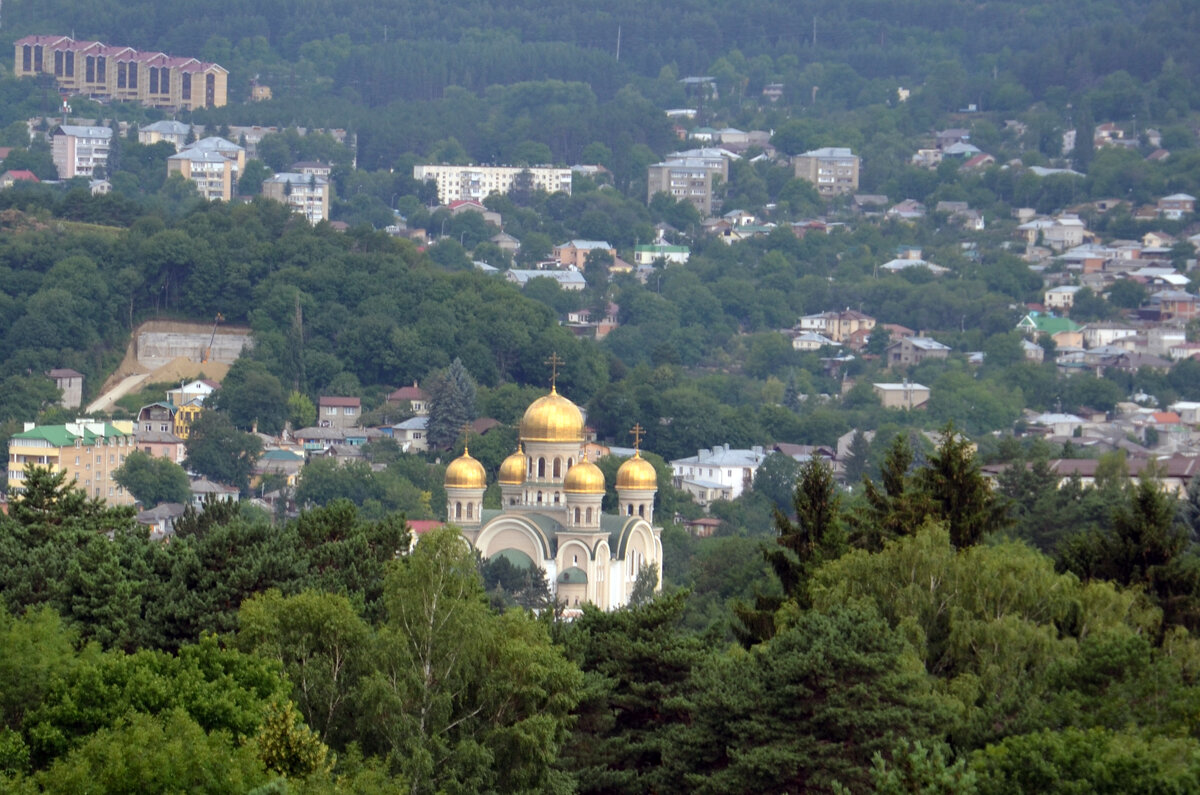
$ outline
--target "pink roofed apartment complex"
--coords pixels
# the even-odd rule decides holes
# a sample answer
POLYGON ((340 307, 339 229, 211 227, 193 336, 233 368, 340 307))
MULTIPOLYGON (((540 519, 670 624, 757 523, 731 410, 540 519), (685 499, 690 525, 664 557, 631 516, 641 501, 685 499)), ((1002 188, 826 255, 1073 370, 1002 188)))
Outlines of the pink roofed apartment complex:
POLYGON ((138 101, 147 106, 163 108, 191 110, 224 106, 227 102, 228 71, 219 65, 188 57, 173 57, 161 52, 141 52, 129 47, 107 45, 97 41, 77 41, 68 36, 35 34, 15 41, 14 74, 19 77, 46 74, 54 76, 61 90, 69 93, 122 101, 138 101))

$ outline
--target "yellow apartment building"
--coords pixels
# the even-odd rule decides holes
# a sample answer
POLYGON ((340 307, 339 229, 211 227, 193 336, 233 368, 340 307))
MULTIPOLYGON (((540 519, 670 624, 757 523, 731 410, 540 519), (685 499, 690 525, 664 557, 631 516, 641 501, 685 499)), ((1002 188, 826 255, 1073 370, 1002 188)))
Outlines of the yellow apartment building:
POLYGON ((115 482, 112 475, 129 453, 137 449, 134 437, 132 423, 127 421, 101 422, 79 420, 65 425, 43 426, 27 423, 24 431, 13 436, 9 442, 8 487, 10 496, 18 496, 23 489, 26 463, 61 471, 90 497, 103 499, 113 505, 132 505, 134 498, 115 482))

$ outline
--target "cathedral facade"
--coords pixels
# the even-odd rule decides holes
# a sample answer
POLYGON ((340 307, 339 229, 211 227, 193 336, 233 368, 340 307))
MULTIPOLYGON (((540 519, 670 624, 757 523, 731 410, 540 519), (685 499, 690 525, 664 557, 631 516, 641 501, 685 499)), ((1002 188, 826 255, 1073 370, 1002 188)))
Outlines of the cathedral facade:
POLYGON ((622 464, 617 475, 618 513, 606 514, 600 510, 606 487, 604 473, 583 454, 585 439, 582 411, 553 388, 527 408, 520 424, 518 450, 504 460, 497 475, 503 503, 501 509, 483 509, 483 495, 487 485, 484 467, 466 451, 448 466, 445 479, 448 521, 462 528, 464 535, 486 560, 502 555, 520 568, 535 564, 544 571, 553 596, 570 610, 588 602, 604 610, 627 605, 640 570, 645 566, 656 565, 659 573, 657 587, 661 587, 662 551, 661 528, 653 525, 653 507, 658 484, 654 467, 637 452, 622 464))

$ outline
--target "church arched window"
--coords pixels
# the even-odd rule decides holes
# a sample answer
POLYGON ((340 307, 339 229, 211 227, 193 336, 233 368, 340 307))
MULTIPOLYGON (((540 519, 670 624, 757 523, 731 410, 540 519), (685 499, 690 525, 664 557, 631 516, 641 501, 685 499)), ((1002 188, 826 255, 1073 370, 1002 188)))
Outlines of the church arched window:
POLYGON ((544 458, 538 458, 538 465, 537 478, 544 478, 546 470, 546 462, 544 458))
POLYGON ((641 518, 645 516, 645 506, 643 505, 639 505, 638 510, 638 514, 641 518))
POLYGON ((586 511, 586 522, 590 524, 593 521, 592 508, 588 507, 586 511))
POLYGON ((462 519, 462 502, 455 502, 455 519, 462 519))
POLYGON ((581 511, 580 507, 574 507, 574 521, 577 525, 580 523, 581 511))
POLYGON ((562 477, 562 461, 560 458, 556 457, 553 462, 553 477, 557 479, 562 477))
POLYGON ((473 504, 468 502, 466 506, 466 519, 473 519, 473 504))
POLYGON ((628 504, 626 507, 626 512, 628 516, 632 516, 633 514, 633 508, 632 504, 628 504))

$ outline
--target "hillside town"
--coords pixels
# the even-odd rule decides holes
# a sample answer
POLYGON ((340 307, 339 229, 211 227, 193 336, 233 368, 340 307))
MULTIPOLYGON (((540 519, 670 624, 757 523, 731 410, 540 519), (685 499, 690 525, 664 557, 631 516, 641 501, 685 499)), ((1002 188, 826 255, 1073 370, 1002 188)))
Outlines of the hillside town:
POLYGON ((501 0, 426 8, 406 1, 210 10, 139 3, 101 10, 53 0, 9 9, 3 20, 14 58, 0 67, 0 579, 0 790, 20 792, 962 792, 1189 792, 1200 782, 1195 710, 1200 681, 1200 65, 1189 37, 1200 13, 1167 0, 1060 8, 1051 2, 766 5, 620 8, 501 0))

